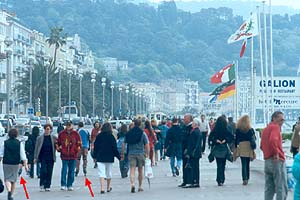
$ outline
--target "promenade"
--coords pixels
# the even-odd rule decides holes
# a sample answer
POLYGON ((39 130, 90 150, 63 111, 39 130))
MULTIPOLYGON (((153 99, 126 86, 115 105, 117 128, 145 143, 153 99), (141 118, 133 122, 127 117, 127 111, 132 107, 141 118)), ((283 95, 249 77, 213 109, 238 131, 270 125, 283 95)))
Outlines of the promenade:
MULTIPOLYGON (((207 158, 208 152, 201 159, 200 169, 201 167, 200 175, 201 179, 200 188, 193 188, 183 189, 176 186, 181 183, 181 176, 172 178, 169 167, 169 160, 160 161, 158 166, 153 167, 155 177, 151 181, 150 188, 146 179, 143 183, 144 192, 138 192, 134 194, 130 193, 130 189, 129 178, 121 179, 118 167, 118 162, 116 161, 113 168, 112 189, 111 193, 100 194, 99 179, 98 180, 97 170, 93 168, 93 163, 89 156, 88 171, 87 176, 92 183, 92 187, 95 194, 95 199, 122 200, 127 200, 141 199, 145 200, 162 199, 181 200, 186 199, 227 200, 251 200, 255 199, 259 200, 263 200, 264 186, 263 161, 257 160, 251 162, 251 171, 249 185, 245 186, 242 185, 240 160, 226 165, 226 178, 224 186, 219 187, 215 181, 216 175, 216 162, 209 163, 207 158)), ((85 185, 85 179, 81 170, 79 176, 75 178, 74 191, 60 191, 60 177, 61 161, 57 153, 57 161, 54 168, 53 180, 51 192, 39 192, 39 179, 35 178, 31 179, 23 172, 22 176, 26 179, 30 199, 37 200, 43 199, 48 200, 58 200, 70 199, 74 200, 93 199, 90 195, 88 188, 85 185)), ((22 187, 18 182, 14 200, 21 200, 26 199, 22 187)), ((6 199, 6 191, 0 195, 0 199, 6 199)), ((293 200, 293 193, 289 192, 288 200, 293 200)), ((0 176, 3 177, 2 164, 0 164, 0 176)))

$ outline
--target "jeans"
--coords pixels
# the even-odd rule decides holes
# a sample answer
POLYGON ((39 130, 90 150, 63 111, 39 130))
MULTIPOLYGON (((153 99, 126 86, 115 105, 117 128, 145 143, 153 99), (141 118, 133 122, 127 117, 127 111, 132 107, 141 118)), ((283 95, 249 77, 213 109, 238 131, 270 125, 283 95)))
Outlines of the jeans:
POLYGON ((51 184, 53 168, 54 164, 54 161, 41 160, 41 164, 40 179, 40 187, 49 188, 50 188, 51 184))
POLYGON ((123 178, 124 178, 128 176, 129 165, 128 160, 128 156, 126 153, 124 156, 124 160, 120 160, 119 162, 119 166, 122 179, 123 178))
POLYGON ((225 172, 226 158, 216 158, 217 166, 217 177, 216 179, 217 183, 224 183, 225 181, 225 172))
POLYGON ((175 156, 171 156, 170 159, 170 165, 172 173, 173 174, 175 174, 176 170, 175 169, 176 166, 178 169, 180 169, 182 164, 182 159, 178 159, 178 157, 174 155, 175 156), (177 161, 176 165, 175 167, 175 157, 177 161))
POLYGON ((287 181, 286 166, 284 161, 278 160, 280 161, 275 161, 272 158, 265 160, 265 165, 264 169, 265 175, 265 200, 272 200, 276 192, 276 200, 286 200, 287 198, 288 192, 287 181))
POLYGON ((165 139, 161 139, 160 153, 160 157, 161 161, 163 159, 165 159, 164 150, 164 145, 165 147, 164 142, 165 144, 165 139))
POLYGON ((250 157, 239 157, 241 158, 242 170, 242 177, 243 181, 248 180, 249 180, 250 176, 250 157))
POLYGON ((74 172, 75 172, 76 161, 75 159, 73 160, 62 160, 62 164, 61 177, 61 186, 63 186, 72 187, 74 180, 74 176, 75 176, 74 172))

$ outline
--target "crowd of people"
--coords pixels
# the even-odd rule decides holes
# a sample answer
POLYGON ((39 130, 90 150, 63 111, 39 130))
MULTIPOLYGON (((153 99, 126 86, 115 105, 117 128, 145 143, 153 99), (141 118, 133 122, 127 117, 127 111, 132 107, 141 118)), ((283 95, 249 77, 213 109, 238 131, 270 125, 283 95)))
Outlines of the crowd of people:
MULTIPOLYGON (((250 178, 250 162, 256 158, 255 149, 257 148, 255 132, 250 123, 249 115, 244 115, 235 123, 231 117, 221 116, 216 119, 212 118, 207 121, 205 114, 195 118, 191 114, 187 114, 181 119, 173 117, 168 124, 165 120, 159 124, 154 120, 147 120, 143 122, 139 119, 135 119, 129 126, 123 123, 118 131, 108 122, 101 124, 96 121, 90 135, 83 123, 79 123, 76 130, 71 121, 67 122, 65 127, 59 130, 58 138, 51 134, 53 127, 49 124, 44 125, 44 133, 40 136, 37 129, 33 129, 26 142, 18 141, 18 129, 9 129, 8 138, 0 147, 0 157, 3 162, 4 181, 7 191, 7 200, 13 200, 20 163, 28 173, 29 177, 33 178, 35 165, 41 191, 51 191, 51 184, 54 165, 56 161, 56 152, 59 152, 62 161, 61 176, 61 190, 72 191, 75 177, 80 173, 80 164, 82 158, 82 175, 87 176, 87 163, 89 152, 94 162, 94 168, 97 168, 100 181, 100 195, 112 191, 112 168, 116 157, 119 161, 120 174, 122 178, 130 177, 130 193, 143 192, 143 175, 146 158, 150 160, 152 166, 158 166, 160 161, 169 158, 171 176, 178 177, 182 172, 182 182, 178 187, 185 188, 200 188, 200 168, 199 161, 206 154, 210 162, 216 161, 217 168, 216 175, 217 186, 223 186, 225 182, 225 168, 227 160, 231 162, 239 158, 241 162, 241 182, 244 186, 248 185, 250 178), (138 173, 138 184, 135 183, 136 169, 138 173)), ((285 157, 282 147, 282 140, 280 129, 284 121, 283 112, 278 111, 273 113, 271 121, 261 134, 261 142, 260 147, 263 153, 265 162, 265 200, 271 200, 276 194, 276 199, 286 199, 288 191, 287 186, 287 177, 285 165, 285 157)), ((296 151, 293 173, 297 181, 295 192, 295 199, 300 199, 300 157, 298 153, 299 147, 299 136, 300 124, 295 124, 291 152, 296 151)))

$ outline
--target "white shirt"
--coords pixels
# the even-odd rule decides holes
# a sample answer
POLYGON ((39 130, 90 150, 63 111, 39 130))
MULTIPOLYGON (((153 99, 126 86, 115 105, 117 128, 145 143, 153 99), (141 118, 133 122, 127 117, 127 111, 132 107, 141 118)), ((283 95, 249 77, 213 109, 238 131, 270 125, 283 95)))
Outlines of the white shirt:
POLYGON ((200 125, 199 126, 200 132, 209 132, 209 126, 207 122, 205 120, 204 122, 200 121, 200 125))

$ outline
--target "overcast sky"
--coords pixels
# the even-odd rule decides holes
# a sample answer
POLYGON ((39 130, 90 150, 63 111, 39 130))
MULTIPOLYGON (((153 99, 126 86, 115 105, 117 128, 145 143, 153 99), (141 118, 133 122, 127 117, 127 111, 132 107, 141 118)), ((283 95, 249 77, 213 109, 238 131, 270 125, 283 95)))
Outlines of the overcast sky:
MULTIPOLYGON (((279 5, 288 6, 292 8, 299 9, 300 9, 300 0, 272 0, 272 5, 279 5)), ((197 2, 206 1, 213 1, 211 0, 174 0, 177 1, 187 1, 185 2, 192 1, 199 1, 197 2)), ((241 1, 254 2, 252 3, 257 2, 262 2, 262 0, 239 0, 241 1)), ((148 0, 152 2, 171 1, 172 0, 148 0)), ((266 2, 269 2, 269 0, 266 0, 266 2)), ((236 0, 231 0, 234 1, 238 1, 236 0)), ((222 2, 219 3, 222 4, 222 2)), ((222 0, 218 0, 220 1, 222 0)), ((229 0, 225 0, 227 1, 229 0)))

